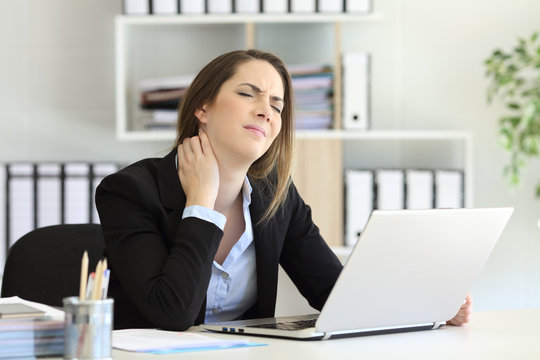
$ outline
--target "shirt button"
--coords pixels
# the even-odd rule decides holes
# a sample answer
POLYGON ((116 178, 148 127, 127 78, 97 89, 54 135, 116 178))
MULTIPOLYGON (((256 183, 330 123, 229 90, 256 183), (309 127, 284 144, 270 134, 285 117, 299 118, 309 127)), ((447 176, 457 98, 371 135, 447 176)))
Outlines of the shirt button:
POLYGON ((219 309, 215 308, 213 310, 212 308, 212 313, 215 314, 219 313, 219 309))
POLYGON ((229 277, 229 276, 226 272, 222 272, 221 275, 222 278, 224 279, 228 279, 229 277))

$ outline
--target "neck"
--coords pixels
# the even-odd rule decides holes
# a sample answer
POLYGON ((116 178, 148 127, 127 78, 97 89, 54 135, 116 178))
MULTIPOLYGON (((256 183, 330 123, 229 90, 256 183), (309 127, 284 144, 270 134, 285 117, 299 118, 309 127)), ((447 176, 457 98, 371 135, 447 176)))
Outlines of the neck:
POLYGON ((242 188, 247 171, 240 170, 234 171, 225 171, 220 166, 219 177, 219 189, 215 204, 214 209, 226 216, 237 200, 242 198, 242 188))

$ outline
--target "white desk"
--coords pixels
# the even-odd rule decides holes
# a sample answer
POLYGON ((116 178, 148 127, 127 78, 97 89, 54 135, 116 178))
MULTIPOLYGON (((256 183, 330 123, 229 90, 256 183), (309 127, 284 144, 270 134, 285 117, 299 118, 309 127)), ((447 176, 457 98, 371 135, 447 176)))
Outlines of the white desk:
MULTIPOLYGON (((437 330, 321 341, 301 341, 253 337, 249 337, 252 341, 265 343, 269 346, 162 355, 147 355, 114 350, 113 355, 115 360, 143 360, 204 359, 235 360, 250 359, 254 360, 351 359, 411 359, 540 359, 540 308, 531 310, 518 310, 479 312, 474 312, 472 323, 463 327, 446 326, 437 330)), ((228 338, 232 335, 205 333, 205 335, 228 338)))

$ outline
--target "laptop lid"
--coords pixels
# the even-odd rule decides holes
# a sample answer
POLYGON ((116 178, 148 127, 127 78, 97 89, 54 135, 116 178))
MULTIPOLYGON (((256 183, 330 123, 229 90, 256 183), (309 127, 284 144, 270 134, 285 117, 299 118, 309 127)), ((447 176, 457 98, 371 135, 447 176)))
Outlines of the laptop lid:
MULTIPOLYGON (((422 329, 434 328, 455 316, 513 212, 513 208, 484 208, 480 209, 381 210, 373 211, 364 230, 349 257, 313 328, 296 331, 284 330, 284 326, 271 326, 270 321, 282 323, 285 319, 262 319, 203 324, 203 328, 216 331, 297 338, 326 338, 336 335, 388 332, 392 329, 407 331, 415 328, 422 329)), ((294 317, 288 317, 286 321, 292 321, 294 317)))
POLYGON ((513 212, 513 208, 485 208, 481 209, 449 209, 374 211, 352 252, 317 321, 316 328, 322 332, 332 332, 341 330, 386 327, 398 327, 413 324, 444 322, 454 317, 500 236, 513 212))

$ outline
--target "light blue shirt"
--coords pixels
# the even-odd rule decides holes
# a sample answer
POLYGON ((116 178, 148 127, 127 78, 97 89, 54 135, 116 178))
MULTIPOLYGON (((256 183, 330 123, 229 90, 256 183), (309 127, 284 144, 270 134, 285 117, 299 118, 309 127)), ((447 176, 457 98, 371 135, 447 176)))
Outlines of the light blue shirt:
MULTIPOLYGON (((242 189, 243 199, 243 211, 245 226, 244 232, 232 248, 222 265, 214 261, 212 265, 212 273, 207 292, 207 298, 205 322, 223 321, 236 319, 244 313, 255 304, 257 297, 256 259, 253 238, 253 231, 249 209, 252 188, 246 176, 242 189)), ((193 216, 213 223, 223 230, 226 222, 225 216, 212 209, 197 205, 185 207, 182 218, 193 216)))

